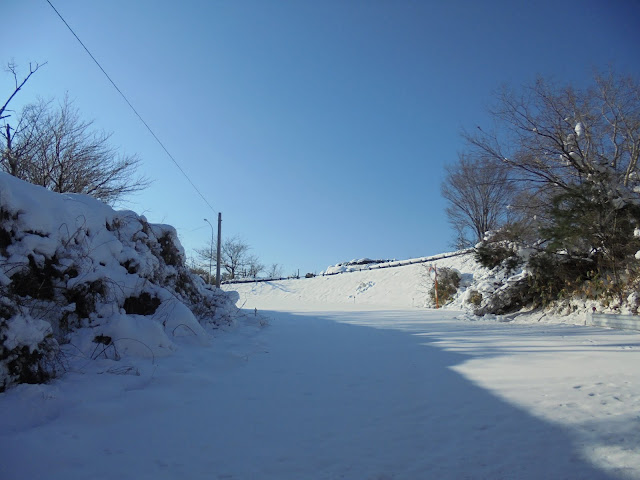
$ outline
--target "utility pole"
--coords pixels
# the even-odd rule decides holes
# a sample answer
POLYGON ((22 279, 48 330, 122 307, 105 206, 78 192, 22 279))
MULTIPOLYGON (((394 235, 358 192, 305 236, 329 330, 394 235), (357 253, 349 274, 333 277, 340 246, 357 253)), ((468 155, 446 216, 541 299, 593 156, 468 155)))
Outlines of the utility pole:
POLYGON ((220 289, 220 283, 221 277, 220 279, 221 256, 221 245, 222 241, 221 234, 221 225, 222 221, 221 212, 218 212, 218 229, 217 252, 217 256, 216 279, 216 287, 220 289))
POLYGON ((439 307, 438 294, 438 287, 437 270, 437 266, 430 266, 429 269, 429 273, 434 272, 433 276, 435 287, 434 286, 435 291, 435 295, 436 309, 440 308, 439 307))
POLYGON ((214 230, 212 225, 205 217, 204 221, 208 223, 210 225, 211 229, 211 234, 210 253, 209 270, 208 283, 211 284, 212 276, 212 266, 213 252, 214 230))

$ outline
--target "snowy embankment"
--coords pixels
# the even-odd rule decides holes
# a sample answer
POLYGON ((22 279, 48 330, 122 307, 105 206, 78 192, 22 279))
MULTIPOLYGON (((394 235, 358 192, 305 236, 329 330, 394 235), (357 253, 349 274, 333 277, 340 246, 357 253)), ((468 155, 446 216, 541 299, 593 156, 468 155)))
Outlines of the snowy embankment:
POLYGON ((86 195, 54 193, 0 172, 0 390, 19 382, 40 382, 67 369, 74 358, 93 360, 99 357, 119 358, 130 355, 154 358, 172 353, 180 337, 190 337, 200 342, 207 342, 205 327, 229 323, 236 312, 235 294, 209 288, 186 268, 184 252, 173 227, 148 223, 144 217, 130 211, 117 211, 86 195))
POLYGON ((592 308, 596 307, 599 312, 614 313, 632 313, 626 308, 618 309, 604 308, 595 301, 577 298, 571 299, 570 309, 565 302, 543 309, 533 309, 525 303, 518 307, 517 294, 509 287, 526 277, 527 273, 523 267, 510 271, 500 267, 489 269, 477 263, 473 249, 439 255, 406 260, 389 264, 359 265, 352 266, 345 270, 311 278, 287 279, 223 285, 224 289, 236 291, 240 297, 238 304, 245 308, 279 308, 284 304, 290 307, 295 304, 298 311, 317 310, 347 305, 363 309, 396 308, 432 308, 436 306, 433 295, 436 273, 442 290, 443 273, 448 270, 456 273, 459 279, 456 291, 438 306, 447 310, 457 311, 471 318, 478 316, 519 323, 541 322, 585 325, 592 308), (489 312, 503 310, 502 305, 513 305, 508 314, 497 315, 489 312))
MULTIPOLYGON (((284 303, 288 305, 296 304, 302 309, 315 309, 329 305, 355 305, 361 307, 382 307, 403 308, 424 307, 430 304, 428 291, 433 287, 433 279, 429 271, 429 266, 441 269, 445 267, 456 269, 461 275, 463 288, 471 282, 479 270, 472 253, 467 251, 458 255, 449 253, 445 259, 436 257, 430 262, 410 263, 411 262, 388 268, 365 268, 332 275, 301 279, 229 285, 224 287, 238 292, 240 296, 238 304, 246 308, 270 308, 284 303), (259 297, 259 306, 254 300, 259 297)), ((460 308, 460 304, 454 302, 451 308, 460 308)))

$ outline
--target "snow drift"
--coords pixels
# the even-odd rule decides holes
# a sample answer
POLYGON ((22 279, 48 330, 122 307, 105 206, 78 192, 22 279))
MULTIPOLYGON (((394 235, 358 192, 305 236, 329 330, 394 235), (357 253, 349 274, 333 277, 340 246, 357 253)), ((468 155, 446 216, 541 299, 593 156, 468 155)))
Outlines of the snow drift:
POLYGON ((236 311, 237 294, 209 287, 185 267, 185 254, 173 226, 148 223, 145 217, 130 211, 117 211, 87 195, 54 193, 0 172, 0 391, 14 383, 43 381, 56 373, 64 364, 60 354, 60 344, 70 344, 84 356, 94 358, 100 355, 117 359, 123 355, 155 356, 169 354, 174 348, 177 337, 189 336, 204 342, 207 328, 230 323, 236 311))

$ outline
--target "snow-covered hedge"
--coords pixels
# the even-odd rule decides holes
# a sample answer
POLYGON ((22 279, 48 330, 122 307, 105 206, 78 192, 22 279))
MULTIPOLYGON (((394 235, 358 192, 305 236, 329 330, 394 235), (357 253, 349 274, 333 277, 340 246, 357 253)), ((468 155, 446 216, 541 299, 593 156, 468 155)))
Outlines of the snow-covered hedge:
POLYGON ((617 265, 620 282, 614 283, 611 278, 602 278, 596 270, 596 259, 570 255, 565 252, 549 252, 539 248, 532 248, 505 241, 484 242, 476 247, 475 258, 481 268, 474 272, 473 279, 465 289, 459 292, 456 305, 471 309, 475 315, 512 313, 535 309, 540 309, 563 313, 585 312, 595 310, 603 312, 620 312, 637 314, 640 306, 640 298, 637 293, 640 279, 633 261, 617 265))
POLYGON ((118 211, 86 195, 54 193, 0 172, 0 392, 13 383, 43 381, 55 374, 60 362, 59 345, 70 342, 87 357, 96 356, 96 352, 115 357, 128 354, 157 356, 169 353, 175 347, 174 338, 187 335, 204 340, 206 328, 230 323, 236 313, 237 294, 209 287, 186 267, 184 251, 172 226, 147 223, 146 218, 131 211, 118 211))

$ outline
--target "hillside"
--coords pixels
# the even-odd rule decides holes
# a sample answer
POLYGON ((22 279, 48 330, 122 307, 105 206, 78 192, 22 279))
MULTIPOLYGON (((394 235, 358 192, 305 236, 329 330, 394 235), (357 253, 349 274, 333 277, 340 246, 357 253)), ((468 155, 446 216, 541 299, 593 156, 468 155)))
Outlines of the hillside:
POLYGON ((283 302, 297 305, 301 308, 314 308, 320 305, 343 305, 348 304, 362 306, 389 307, 423 307, 431 305, 427 294, 434 284, 428 270, 431 265, 440 269, 447 267, 455 269, 461 273, 463 286, 467 284, 482 270, 475 261, 471 252, 459 255, 437 259, 430 262, 408 264, 386 268, 365 268, 337 274, 304 279, 295 279, 256 283, 227 285, 222 288, 237 291, 240 296, 238 305, 247 308, 271 308, 283 302), (260 299, 258 306, 255 300, 257 295, 260 299))
POLYGON ((454 294, 438 306, 447 310, 454 310, 469 318, 497 318, 501 321, 569 323, 584 325, 589 313, 595 311, 609 313, 634 313, 634 302, 605 306, 594 300, 575 296, 542 308, 532 308, 533 297, 528 296, 528 302, 518 306, 518 295, 528 295, 526 290, 527 270, 522 267, 511 270, 499 267, 490 270, 477 263, 473 250, 462 251, 383 264, 342 266, 327 268, 328 274, 312 278, 288 279, 224 285, 223 289, 236 291, 240 297, 238 305, 245 308, 314 310, 349 305, 356 308, 436 308, 432 294, 434 289, 433 268, 437 268, 439 281, 446 270, 456 271, 460 280, 454 294))

